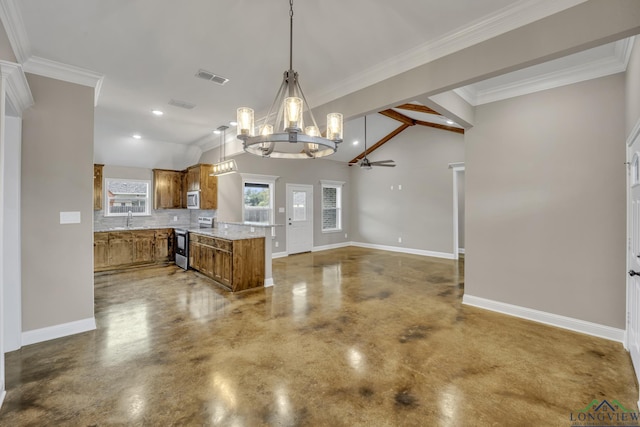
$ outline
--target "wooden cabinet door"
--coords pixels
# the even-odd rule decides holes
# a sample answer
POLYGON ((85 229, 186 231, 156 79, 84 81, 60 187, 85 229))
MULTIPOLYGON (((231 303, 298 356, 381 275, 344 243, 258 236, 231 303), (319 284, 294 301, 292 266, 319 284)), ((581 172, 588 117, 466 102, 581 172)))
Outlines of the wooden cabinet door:
POLYGON ((212 172, 212 165, 204 164, 200 164, 200 189, 201 191, 200 198, 201 209, 217 209, 217 199, 218 191, 217 187, 218 177, 208 175, 212 172))
POLYGON ((214 265, 213 278, 226 286, 230 288, 232 287, 232 254, 229 252, 216 249, 214 257, 214 265))
POLYGON ((133 232, 133 263, 150 263, 154 261, 155 257, 155 247, 154 249, 155 233, 152 229, 147 231, 139 231, 133 232))
POLYGON ((154 248, 155 246, 155 262, 162 262, 169 261, 173 260, 174 253, 173 252, 173 241, 174 237, 172 229, 165 229, 161 230, 156 230, 155 233, 154 248))
POLYGON ((200 250, 202 245, 194 242, 189 242, 189 267, 199 271, 202 269, 200 259, 201 261, 201 257, 200 250))
POLYGON ((183 191, 183 172, 170 170, 155 169, 153 170, 154 178, 154 209, 178 209, 182 207, 183 191))
POLYGON ((109 266, 116 266, 130 264, 133 262, 133 238, 131 232, 113 232, 109 234, 109 245, 108 249, 109 253, 109 266))
POLYGON ((94 175, 93 192, 93 196, 94 210, 102 210, 103 193, 102 189, 103 185, 103 165, 99 164, 94 164, 94 175))
POLYGON ((187 191, 196 191, 200 190, 200 166, 193 166, 187 169, 187 191))
POLYGON ((96 271, 104 269, 109 266, 109 233, 105 232, 95 232, 94 235, 94 270, 96 271))

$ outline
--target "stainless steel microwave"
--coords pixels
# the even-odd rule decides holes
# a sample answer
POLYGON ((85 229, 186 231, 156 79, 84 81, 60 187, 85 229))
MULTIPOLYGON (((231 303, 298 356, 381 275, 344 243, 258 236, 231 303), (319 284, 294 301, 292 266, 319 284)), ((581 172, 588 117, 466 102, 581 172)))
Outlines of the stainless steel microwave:
POLYGON ((200 207, 200 192, 198 191, 191 191, 187 192, 187 208, 190 209, 199 209, 200 207))

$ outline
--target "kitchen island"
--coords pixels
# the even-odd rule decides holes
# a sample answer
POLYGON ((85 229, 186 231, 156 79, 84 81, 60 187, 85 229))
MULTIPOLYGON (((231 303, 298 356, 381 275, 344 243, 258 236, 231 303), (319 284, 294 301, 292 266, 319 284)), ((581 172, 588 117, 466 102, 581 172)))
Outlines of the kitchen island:
POLYGON ((228 290, 235 292, 265 286, 265 237, 254 233, 213 228, 189 228, 189 267, 214 280, 228 290))

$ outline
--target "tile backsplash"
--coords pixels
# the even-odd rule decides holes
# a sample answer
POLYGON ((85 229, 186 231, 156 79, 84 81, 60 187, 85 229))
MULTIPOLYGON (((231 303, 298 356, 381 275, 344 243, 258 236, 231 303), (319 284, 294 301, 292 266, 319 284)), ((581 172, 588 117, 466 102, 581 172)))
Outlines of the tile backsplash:
MULTIPOLYGON (((164 209, 162 210, 152 210, 150 216, 134 216, 131 221, 131 227, 172 227, 179 226, 183 227, 190 226, 197 226, 197 220, 199 216, 207 216, 216 217, 216 210, 178 209, 164 209)), ((103 230, 112 227, 124 227, 127 223, 127 216, 105 217, 103 210, 94 211, 94 230, 103 230)))

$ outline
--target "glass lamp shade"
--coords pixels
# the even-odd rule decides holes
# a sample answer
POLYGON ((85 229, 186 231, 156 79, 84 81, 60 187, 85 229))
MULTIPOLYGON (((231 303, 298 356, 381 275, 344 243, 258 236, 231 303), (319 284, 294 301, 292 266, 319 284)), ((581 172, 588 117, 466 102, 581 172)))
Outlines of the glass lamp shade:
POLYGON ((262 125, 260 132, 261 135, 265 136, 273 134, 273 125, 269 124, 266 124, 262 125))
POLYGON ((342 140, 343 138, 343 115, 339 113, 331 113, 327 115, 327 134, 326 138, 333 141, 342 140))
POLYGON ((254 136, 254 112, 252 108, 242 107, 237 109, 237 136, 254 136))
POLYGON ((301 98, 295 97, 287 97, 284 101, 284 125, 285 129, 295 128, 300 129, 302 125, 303 102, 301 98))
POLYGON ((307 126, 306 128, 305 126, 305 131, 304 133, 309 136, 321 136, 320 132, 317 126, 307 126))

